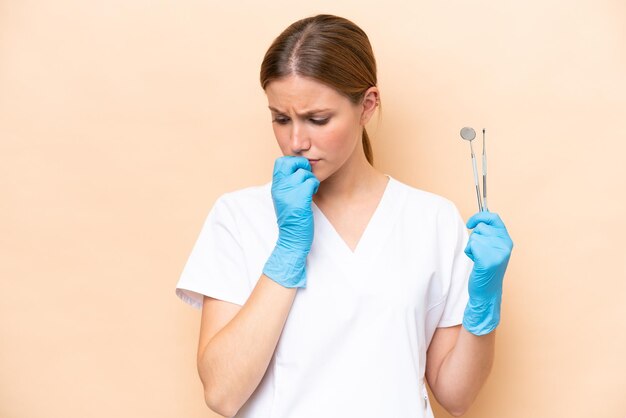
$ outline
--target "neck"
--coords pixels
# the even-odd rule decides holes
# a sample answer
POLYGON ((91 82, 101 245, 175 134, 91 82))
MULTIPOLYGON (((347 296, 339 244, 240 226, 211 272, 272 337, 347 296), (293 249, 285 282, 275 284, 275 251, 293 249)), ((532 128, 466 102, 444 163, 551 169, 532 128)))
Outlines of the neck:
POLYGON ((337 171, 320 183, 317 193, 313 196, 313 200, 316 204, 326 202, 345 202, 354 200, 361 196, 365 196, 374 186, 384 179, 384 175, 370 165, 362 152, 357 152, 354 161, 348 161, 337 171))

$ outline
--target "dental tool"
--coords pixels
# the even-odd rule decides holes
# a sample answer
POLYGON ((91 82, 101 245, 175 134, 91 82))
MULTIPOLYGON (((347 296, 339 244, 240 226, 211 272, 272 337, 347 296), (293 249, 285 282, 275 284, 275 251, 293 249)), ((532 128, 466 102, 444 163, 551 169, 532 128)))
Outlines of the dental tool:
POLYGON ((485 138, 485 130, 483 127, 482 134, 483 132, 482 155, 482 161, 483 183, 483 190, 482 188, 483 196, 483 210, 488 211, 487 202, 487 161, 486 157, 485 138))

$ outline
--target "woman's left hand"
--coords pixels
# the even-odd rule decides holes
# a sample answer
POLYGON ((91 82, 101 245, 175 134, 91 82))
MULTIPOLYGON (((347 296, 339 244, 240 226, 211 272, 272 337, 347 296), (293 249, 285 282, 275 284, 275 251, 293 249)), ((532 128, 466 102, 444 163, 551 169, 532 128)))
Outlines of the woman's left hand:
POLYGON ((469 300, 463 320, 464 327, 469 331, 477 335, 484 335, 496 328, 499 323, 503 280, 513 247, 513 243, 503 222, 498 214, 482 210, 468 219, 466 226, 473 231, 469 238, 465 251, 466 255, 475 263, 468 284, 469 300))

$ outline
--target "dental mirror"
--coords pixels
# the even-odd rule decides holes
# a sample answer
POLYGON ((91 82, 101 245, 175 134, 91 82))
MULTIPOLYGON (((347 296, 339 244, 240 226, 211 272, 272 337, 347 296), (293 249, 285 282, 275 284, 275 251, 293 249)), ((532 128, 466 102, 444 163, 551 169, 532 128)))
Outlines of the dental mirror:
POLYGON ((470 127, 463 127, 460 132, 462 139, 466 140, 471 141, 476 137, 476 133, 474 129, 470 127))

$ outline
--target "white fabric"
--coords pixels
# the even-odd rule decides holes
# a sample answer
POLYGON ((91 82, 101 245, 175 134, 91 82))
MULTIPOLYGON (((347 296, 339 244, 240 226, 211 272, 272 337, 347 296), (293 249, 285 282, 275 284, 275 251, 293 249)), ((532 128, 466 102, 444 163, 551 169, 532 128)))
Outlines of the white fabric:
MULTIPOLYGON (((307 287, 298 290, 273 357, 261 382, 246 404, 237 413, 237 418, 281 418, 358 417, 433 418, 424 380, 426 352, 436 328, 461 324, 468 297, 467 284, 473 263, 463 252, 469 238, 466 226, 456 206, 444 197, 412 187, 389 176, 389 180, 382 198, 353 253, 316 205, 312 205, 314 216, 314 239, 307 261, 307 287)), ((200 309, 204 295, 242 305, 251 293, 276 242, 278 232, 269 183, 222 194, 211 209, 176 287, 176 294, 184 301, 200 309)))

